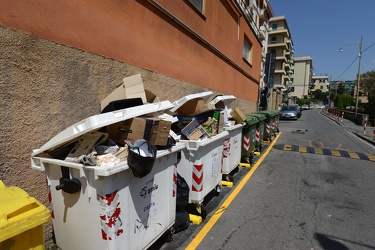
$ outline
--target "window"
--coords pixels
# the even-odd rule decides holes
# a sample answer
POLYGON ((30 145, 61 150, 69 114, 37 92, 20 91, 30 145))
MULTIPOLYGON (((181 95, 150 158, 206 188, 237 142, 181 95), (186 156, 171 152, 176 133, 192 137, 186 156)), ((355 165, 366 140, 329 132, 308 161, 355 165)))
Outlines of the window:
POLYGON ((323 86, 320 86, 321 91, 323 88, 323 86))
POLYGON ((276 50, 272 49, 274 50, 271 50, 271 54, 277 55, 276 54, 276 50))
POLYGON ((203 14, 204 8, 204 0, 188 0, 199 12, 203 14))
POLYGON ((277 37, 275 36, 273 37, 271 37, 271 44, 275 44, 277 41, 277 37))
POLYGON ((278 25, 276 24, 272 24, 272 28, 273 32, 275 30, 277 30, 278 25))
POLYGON ((247 62, 251 64, 251 57, 252 49, 252 45, 245 37, 244 41, 243 50, 243 57, 247 62))

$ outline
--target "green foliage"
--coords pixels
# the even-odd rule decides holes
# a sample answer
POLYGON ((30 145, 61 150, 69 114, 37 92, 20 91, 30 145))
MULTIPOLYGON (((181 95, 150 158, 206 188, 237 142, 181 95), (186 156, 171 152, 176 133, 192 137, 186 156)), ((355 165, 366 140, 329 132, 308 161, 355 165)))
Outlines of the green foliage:
POLYGON ((343 100, 342 95, 338 95, 336 98, 336 105, 335 106, 340 109, 344 108, 343 107, 343 100))

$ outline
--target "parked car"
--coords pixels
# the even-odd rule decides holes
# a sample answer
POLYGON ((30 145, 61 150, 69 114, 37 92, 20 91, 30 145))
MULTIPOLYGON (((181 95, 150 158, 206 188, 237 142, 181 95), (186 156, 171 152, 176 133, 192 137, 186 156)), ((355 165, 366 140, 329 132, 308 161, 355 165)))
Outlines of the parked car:
POLYGON ((304 110, 308 110, 309 108, 309 106, 305 104, 303 105, 302 106, 303 111, 304 110))
POLYGON ((302 115, 302 108, 297 104, 293 104, 290 106, 295 106, 297 108, 298 112, 298 117, 299 119, 302 115))
POLYGON ((295 105, 286 105, 288 106, 283 106, 280 111, 280 116, 278 117, 282 120, 288 120, 286 119, 296 120, 300 117, 299 112, 299 110, 297 106, 295 105))

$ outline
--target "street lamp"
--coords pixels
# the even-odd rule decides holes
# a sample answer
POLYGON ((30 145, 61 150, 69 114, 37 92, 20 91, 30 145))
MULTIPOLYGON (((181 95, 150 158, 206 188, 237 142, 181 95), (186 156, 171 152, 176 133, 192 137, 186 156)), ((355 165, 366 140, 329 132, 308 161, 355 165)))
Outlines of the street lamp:
MULTIPOLYGON (((360 72, 362 56, 362 50, 363 38, 361 35, 361 40, 359 44, 351 44, 341 45, 344 46, 350 46, 359 47, 359 53, 358 58, 359 56, 358 73, 357 77, 356 92, 356 96, 355 113, 355 117, 357 117, 358 103, 359 95, 360 77, 360 72)), ((343 52, 343 50, 344 49, 340 48, 339 52, 343 52)))

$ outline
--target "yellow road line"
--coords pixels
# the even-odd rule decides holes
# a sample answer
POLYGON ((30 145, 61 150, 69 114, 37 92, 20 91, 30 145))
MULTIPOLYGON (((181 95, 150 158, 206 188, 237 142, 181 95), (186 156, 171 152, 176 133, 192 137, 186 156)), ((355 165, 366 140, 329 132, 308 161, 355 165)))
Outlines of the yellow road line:
POLYGON ((261 163, 268 154, 282 133, 283 132, 279 132, 279 133, 275 139, 269 146, 266 151, 262 154, 260 158, 255 164, 253 167, 246 175, 224 202, 220 208, 216 211, 210 219, 187 247, 186 250, 189 250, 196 249, 201 242, 218 220, 241 190, 260 165, 261 163))

